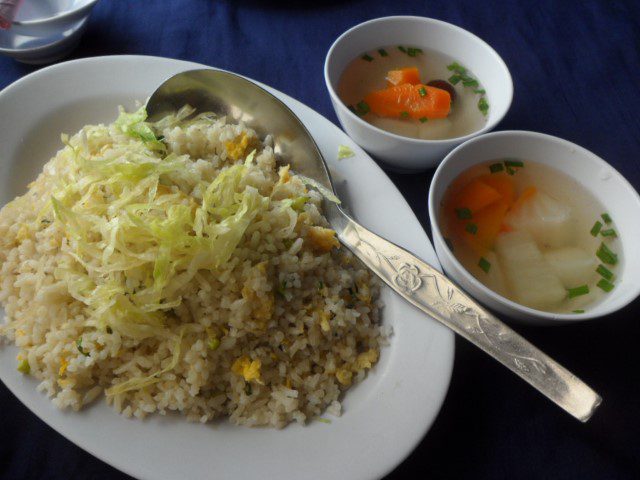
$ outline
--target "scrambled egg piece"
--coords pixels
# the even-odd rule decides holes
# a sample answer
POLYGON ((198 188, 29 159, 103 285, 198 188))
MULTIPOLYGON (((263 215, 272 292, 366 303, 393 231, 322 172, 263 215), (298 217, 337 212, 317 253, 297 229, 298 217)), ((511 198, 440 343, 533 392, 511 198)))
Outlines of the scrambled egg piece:
POLYGON ((261 328, 266 328, 268 321, 272 318, 275 302, 273 293, 267 292, 260 296, 248 285, 249 281, 258 278, 263 282, 267 282, 266 274, 267 262, 265 261, 256 265, 251 273, 249 278, 243 287, 241 292, 244 299, 248 300, 252 305, 252 316, 259 324, 261 328))
POLYGON ((375 349, 371 349, 366 352, 359 354, 357 358, 354 366, 357 370, 370 369, 377 362, 379 355, 375 349))
POLYGON ((320 315, 320 326, 322 330, 322 331, 326 332, 330 331, 330 325, 329 321, 330 317, 330 313, 326 312, 327 311, 322 310, 319 315, 320 315))
POLYGON ((290 167, 291 166, 287 165, 280 168, 278 173, 279 177, 278 185, 280 185, 286 183, 290 180, 290 172, 289 174, 290 167))
POLYGON ((237 375, 242 377, 248 382, 255 380, 259 383, 261 382, 261 371, 260 373, 261 365, 261 360, 252 360, 246 355, 237 359, 233 364, 231 368, 232 372, 237 375))
POLYGON ((58 371, 59 376, 65 375, 64 374, 69 364, 69 363, 65 356, 61 357, 59 372, 58 371))
POLYGON ((345 386, 349 386, 352 382, 353 373, 349 370, 345 368, 340 368, 338 369, 337 369, 335 374, 337 379, 339 383, 345 386))
POLYGON ((228 155, 232 160, 236 161, 240 159, 244 156, 246 150, 249 144, 249 139, 246 133, 244 132, 234 139, 234 140, 226 142, 225 146, 228 155))
POLYGON ((309 228, 307 235, 307 239, 314 250, 322 252, 327 252, 334 248, 339 248, 339 243, 336 237, 336 232, 331 229, 318 226, 313 226, 309 228))

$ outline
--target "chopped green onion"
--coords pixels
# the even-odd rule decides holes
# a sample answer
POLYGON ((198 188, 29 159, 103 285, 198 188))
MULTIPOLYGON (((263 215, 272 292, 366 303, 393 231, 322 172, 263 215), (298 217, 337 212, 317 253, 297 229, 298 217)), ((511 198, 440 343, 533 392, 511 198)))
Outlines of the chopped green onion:
POLYGON ((614 284, 607 280, 603 278, 597 283, 597 286, 607 293, 614 289, 614 284))
POLYGON ((605 279, 608 280, 612 280, 612 279, 614 275, 608 268, 601 264, 597 267, 596 272, 599 274, 605 279))
POLYGON ((470 78, 466 78, 468 79, 463 79, 463 86, 468 87, 478 87, 479 85, 478 81, 476 79, 470 78))
POLYGON ((452 253, 454 250, 453 244, 449 238, 444 238, 445 243, 452 253))
POLYGON ((585 313, 585 310, 581 309, 576 309, 578 310, 573 310, 572 313, 578 313, 576 314, 585 313))
POLYGON ((599 234, 602 227, 603 226, 601 222, 597 220, 590 231, 591 235, 595 237, 599 234))
POLYGON ((569 289, 568 290, 568 298, 572 298, 588 294, 589 292, 589 288, 587 284, 581 286, 569 289))
POLYGON ((422 98, 423 97, 427 95, 427 92, 425 88, 423 87, 421 87, 418 91, 418 92, 422 98))
POLYGON ((324 284, 323 281, 318 281, 318 289, 320 290, 324 288, 324 284))
POLYGON ((600 232, 603 237, 617 237, 617 234, 615 230, 613 229, 605 229, 607 230, 603 230, 600 232))
POLYGON ((524 167, 524 163, 523 161, 515 160, 505 160, 504 162, 506 167, 517 167, 521 168, 524 167))
POLYGON ((489 273, 491 266, 490 262, 483 257, 481 257, 479 261, 478 265, 485 273, 489 273))
POLYGON ((407 111, 403 111, 400 113, 400 117, 403 118, 409 118, 409 113, 407 111))
POLYGON ((465 231, 466 231, 471 234, 474 235, 477 233, 478 229, 477 225, 473 223, 468 223, 465 227, 465 231))
POLYGON ((407 49, 406 48, 402 46, 398 46, 397 48, 399 48, 397 49, 404 53, 407 53, 407 49))
POLYGON ((218 338, 212 337, 214 338, 210 338, 210 339, 207 345, 208 345, 208 348, 214 351, 220 346, 220 341, 218 338))
POLYGON ((500 172, 504 170, 504 167, 502 163, 496 163, 489 166, 489 168, 491 173, 496 173, 500 172))
POLYGON ((113 332, 112 328, 109 326, 106 327, 106 331, 108 334, 112 334, 113 332))
POLYGON ((373 61, 373 57, 369 56, 371 55, 366 54, 361 57, 361 58, 366 61, 369 62, 373 61))
POLYGON ((448 81, 453 85, 455 85, 459 83, 462 79, 461 75, 455 74, 450 77, 449 77, 448 81))
POLYGON ((356 113, 361 116, 363 116, 369 113, 370 109, 369 105, 364 101, 360 101, 360 102, 356 104, 356 113))
POLYGON ((317 420, 318 421, 322 423, 329 424, 331 424, 331 420, 320 417, 318 417, 317 420))
POLYGON ((408 47, 406 52, 410 57, 414 57, 418 55, 419 54, 423 53, 421 49, 420 48, 408 47))
POLYGON ((459 73, 464 74, 467 72, 466 68, 462 66, 456 62, 454 62, 446 67, 449 71, 453 71, 459 73))
POLYGON ((381 48, 382 49, 378 49, 378 54, 379 52, 380 56, 384 57, 388 56, 388 52, 385 49, 381 48))
POLYGON ((456 214, 459 219, 470 219, 472 218, 472 214, 469 208, 455 208, 456 214))
POLYGON ((607 213, 603 213, 601 216, 601 217, 606 224, 608 224, 612 223, 612 219, 610 215, 607 213))
POLYGON ((599 248, 596 253, 596 255, 603 263, 611 265, 615 265, 618 261, 618 257, 605 243, 601 243, 599 248))
POLYGON ((27 375, 30 374, 30 365, 27 359, 23 359, 18 365, 17 370, 22 373, 27 375))
POLYGON ((286 280, 284 280, 278 285, 277 290, 277 291, 280 295, 285 296, 285 295, 287 284, 286 280))
POLYGON ((486 90, 481 88, 476 88, 478 89, 474 89, 474 93, 479 94, 485 94, 486 92, 486 90))
POLYGON ((488 112, 489 108, 489 104, 484 96, 479 99, 478 103, 478 107, 482 114, 486 116, 488 112))
POLYGON ((509 175, 514 175, 516 172, 516 170, 510 167, 507 167, 506 170, 509 175))
POLYGON ((428 118, 426 117, 422 117, 418 120, 422 123, 426 123, 428 120, 428 118))
POLYGON ((76 345, 77 349, 81 354, 85 356, 89 356, 89 353, 84 351, 83 347, 82 346, 82 337, 79 337, 76 341, 76 345))

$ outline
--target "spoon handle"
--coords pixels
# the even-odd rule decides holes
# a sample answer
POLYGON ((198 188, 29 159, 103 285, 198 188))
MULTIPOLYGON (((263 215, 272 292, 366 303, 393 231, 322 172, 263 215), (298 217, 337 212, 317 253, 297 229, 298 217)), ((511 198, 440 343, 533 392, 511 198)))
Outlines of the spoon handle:
POLYGON ((393 289, 411 303, 481 349, 515 373, 559 406, 579 420, 586 423, 601 402, 601 397, 581 380, 508 327, 479 305, 437 270, 403 249, 369 231, 342 213, 343 218, 338 233, 341 242, 393 289))

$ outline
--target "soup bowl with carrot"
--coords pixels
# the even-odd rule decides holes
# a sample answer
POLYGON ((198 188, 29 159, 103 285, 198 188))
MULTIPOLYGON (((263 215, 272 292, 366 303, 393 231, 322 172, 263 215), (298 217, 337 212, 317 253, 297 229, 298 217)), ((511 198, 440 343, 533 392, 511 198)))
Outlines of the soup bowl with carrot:
POLYGON ((640 234, 640 224, 635 220, 640 213, 640 197, 630 184, 606 162, 585 149, 561 139, 533 132, 508 131, 491 133, 471 140, 453 150, 442 162, 434 175, 429 194, 429 212, 435 248, 440 261, 447 274, 481 302, 514 320, 531 323, 563 323, 600 317, 625 306, 640 294, 640 251, 632 246, 640 234))
POLYGON ((328 52, 325 63, 325 80, 336 114, 345 131, 361 146, 391 170, 408 172, 424 170, 437 165, 450 150, 464 141, 491 129, 503 118, 512 103, 513 85, 508 69, 497 53, 479 38, 460 28, 441 21, 420 17, 385 17, 360 24, 347 31, 336 40, 328 52))

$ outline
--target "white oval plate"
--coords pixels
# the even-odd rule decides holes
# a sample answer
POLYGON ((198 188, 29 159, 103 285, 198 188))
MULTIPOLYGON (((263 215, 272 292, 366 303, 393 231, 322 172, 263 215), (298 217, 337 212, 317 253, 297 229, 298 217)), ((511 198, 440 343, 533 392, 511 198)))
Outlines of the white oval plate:
MULTIPOLYGON (((292 425, 282 430, 241 428, 224 421, 208 425, 189 423, 179 416, 155 416, 143 421, 124 419, 102 401, 78 413, 58 410, 44 395, 36 392, 37 381, 16 372, 15 347, 0 347, 0 378, 27 407, 57 431, 98 458, 135 477, 154 479, 201 478, 231 479, 250 478, 305 479, 318 478, 363 479, 378 478, 389 472, 411 452, 432 424, 440 408, 449 385, 454 353, 453 333, 385 289, 383 320, 395 328, 390 346, 383 350, 380 361, 364 382, 350 390, 343 399, 344 413, 329 424, 313 422, 306 426, 292 425)), ((144 101, 167 77, 184 70, 204 67, 199 64, 155 57, 118 56, 82 59, 47 67, 23 78, 0 92, 0 109, 4 126, 0 131, 0 201, 2 205, 21 193, 60 146, 60 132, 73 133, 86 124, 113 121, 119 104, 132 109, 136 100, 144 101)), ((439 267, 433 247, 404 198, 378 166, 336 126, 311 109, 284 94, 267 87, 269 91, 286 103, 308 127, 328 162, 354 215, 366 226, 439 267), (353 158, 337 161, 338 145, 349 145, 357 155, 353 158)))

